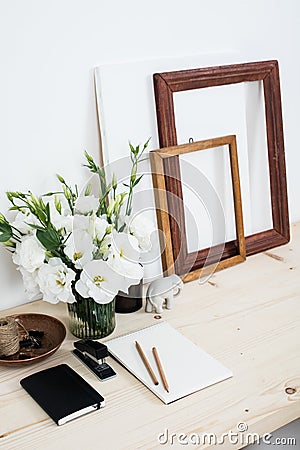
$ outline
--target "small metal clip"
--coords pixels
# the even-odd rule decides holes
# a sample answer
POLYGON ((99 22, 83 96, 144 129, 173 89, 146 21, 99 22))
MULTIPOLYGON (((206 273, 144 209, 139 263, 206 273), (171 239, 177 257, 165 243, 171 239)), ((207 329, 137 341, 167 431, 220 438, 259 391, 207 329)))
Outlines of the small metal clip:
POLYGON ((191 136, 189 139, 189 143, 193 143, 194 141, 194 140, 191 136))

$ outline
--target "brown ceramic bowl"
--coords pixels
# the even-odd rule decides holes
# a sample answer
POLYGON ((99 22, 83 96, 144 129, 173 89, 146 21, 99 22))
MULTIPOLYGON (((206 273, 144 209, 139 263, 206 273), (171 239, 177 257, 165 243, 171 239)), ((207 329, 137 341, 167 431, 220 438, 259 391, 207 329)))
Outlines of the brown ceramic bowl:
MULTIPOLYGON (((25 328, 27 330, 38 330, 44 332, 44 336, 40 338, 41 344, 41 348, 28 348, 22 349, 12 356, 4 358, 0 356, 0 364, 8 366, 19 366, 26 365, 38 362, 50 356, 59 348, 66 336, 66 329, 62 322, 55 318, 44 314, 30 313, 24 313, 10 316, 18 320, 25 328)), ((22 327, 18 325, 20 341, 27 334, 22 327)))

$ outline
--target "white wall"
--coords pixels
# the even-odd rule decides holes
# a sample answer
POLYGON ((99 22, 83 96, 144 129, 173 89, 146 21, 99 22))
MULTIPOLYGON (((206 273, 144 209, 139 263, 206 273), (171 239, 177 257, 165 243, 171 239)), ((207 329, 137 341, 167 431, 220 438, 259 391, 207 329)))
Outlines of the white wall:
MULTIPOLYGON (((9 0, 0 0, 0 143, 1 153, 0 176, 0 210, 5 212, 8 204, 3 193, 8 190, 32 190, 38 194, 53 188, 55 181, 54 173, 60 172, 72 182, 84 183, 85 173, 80 167, 84 149, 98 157, 99 147, 93 84, 93 68, 99 64, 162 57, 235 51, 244 57, 245 62, 249 59, 278 59, 280 64, 291 221, 300 221, 299 199, 300 189, 298 140, 300 92, 299 81, 300 4, 298 0, 226 0, 210 0, 206 2, 198 0, 172 1, 152 0, 148 2, 133 0, 114 2, 98 0, 9 0)), ((24 302, 22 284, 9 255, 0 249, 1 309, 24 302)))

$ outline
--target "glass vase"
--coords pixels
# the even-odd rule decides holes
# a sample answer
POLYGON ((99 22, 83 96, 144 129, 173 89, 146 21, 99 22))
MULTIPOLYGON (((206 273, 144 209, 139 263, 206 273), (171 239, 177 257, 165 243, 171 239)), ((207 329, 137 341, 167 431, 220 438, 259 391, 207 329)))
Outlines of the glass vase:
POLYGON ((81 339, 99 339, 107 336, 113 332, 116 324, 115 319, 115 299, 107 304, 100 304, 96 302, 91 298, 83 298, 78 293, 73 291, 76 301, 75 303, 68 304, 69 318, 69 328, 72 334, 81 339))

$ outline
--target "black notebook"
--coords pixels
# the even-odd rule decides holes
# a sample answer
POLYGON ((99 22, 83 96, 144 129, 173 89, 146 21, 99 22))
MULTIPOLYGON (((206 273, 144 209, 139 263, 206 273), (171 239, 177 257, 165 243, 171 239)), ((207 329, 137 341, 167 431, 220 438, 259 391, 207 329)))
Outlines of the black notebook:
POLYGON ((21 380, 20 384, 31 396, 58 425, 62 425, 71 420, 96 410, 104 406, 104 398, 78 374, 72 368, 65 364, 62 364, 45 370, 37 372, 21 380))

